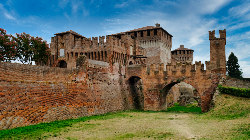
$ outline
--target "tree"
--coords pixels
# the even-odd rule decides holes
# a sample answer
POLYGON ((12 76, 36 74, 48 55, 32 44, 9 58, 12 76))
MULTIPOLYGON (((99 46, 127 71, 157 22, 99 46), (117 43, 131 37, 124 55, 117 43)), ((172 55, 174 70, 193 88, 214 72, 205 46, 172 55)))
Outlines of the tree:
POLYGON ((238 63, 238 60, 236 56, 235 56, 233 52, 232 51, 228 58, 227 65, 227 71, 229 76, 233 78, 241 79, 243 78, 242 75, 243 71, 242 73, 240 69, 239 70, 240 66, 238 63))
POLYGON ((16 37, 9 35, 6 34, 6 30, 0 28, 0 61, 6 61, 10 62, 12 60, 18 60, 24 64, 25 63, 31 63, 31 61, 35 61, 38 64, 47 64, 51 54, 49 47, 49 46, 44 39, 43 41, 42 38, 30 36, 30 35, 25 33, 17 34, 16 33, 16 37))
POLYGON ((1 28, 0 29, 0 61, 4 61, 9 62, 16 59, 17 49, 17 44, 15 40, 17 39, 14 36, 6 34, 6 30, 5 30, 1 28))

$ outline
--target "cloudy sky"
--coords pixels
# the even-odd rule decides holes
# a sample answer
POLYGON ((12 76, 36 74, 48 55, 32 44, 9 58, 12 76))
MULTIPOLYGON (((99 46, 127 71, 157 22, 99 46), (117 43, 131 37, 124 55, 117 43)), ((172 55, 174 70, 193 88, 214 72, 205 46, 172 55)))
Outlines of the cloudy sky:
POLYGON ((243 72, 243 77, 250 78, 250 0, 196 0, 155 0, 28 0, 0 0, 0 28, 6 29, 8 34, 22 33, 23 32, 36 36, 42 37, 50 44, 51 38, 56 33, 72 30, 86 37, 94 37, 103 36, 147 26, 153 26, 158 23, 173 36, 173 45, 172 50, 177 48, 181 45, 194 50, 194 61, 209 61, 210 57, 210 44, 208 36, 208 31, 215 30, 216 34, 215 36, 219 38, 219 30, 227 29, 226 58, 232 51, 238 57, 239 63, 243 72))

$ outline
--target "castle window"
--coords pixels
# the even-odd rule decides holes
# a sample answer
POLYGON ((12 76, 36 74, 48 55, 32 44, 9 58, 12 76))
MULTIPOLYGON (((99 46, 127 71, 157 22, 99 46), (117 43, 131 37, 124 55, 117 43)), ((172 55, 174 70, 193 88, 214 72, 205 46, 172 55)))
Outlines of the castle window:
POLYGON ((157 29, 154 29, 154 35, 157 35, 157 29))
POLYGON ((185 54, 185 50, 184 49, 183 54, 185 54))
POLYGON ((71 52, 71 57, 73 60, 73 52, 71 52))
POLYGON ((147 30, 147 36, 150 36, 150 30, 147 30))
POLYGON ((64 49, 60 49, 60 56, 64 56, 64 49))
POLYGON ((105 61, 107 61, 107 52, 105 50, 105 61))
POLYGON ((137 32, 134 32, 134 36, 137 37, 137 32))
POLYGON ((130 55, 133 55, 133 46, 130 46, 130 55))
POLYGON ((143 31, 141 31, 141 37, 143 37, 143 31))
POLYGON ((78 53, 75 53, 75 57, 77 60, 78 57, 78 53))

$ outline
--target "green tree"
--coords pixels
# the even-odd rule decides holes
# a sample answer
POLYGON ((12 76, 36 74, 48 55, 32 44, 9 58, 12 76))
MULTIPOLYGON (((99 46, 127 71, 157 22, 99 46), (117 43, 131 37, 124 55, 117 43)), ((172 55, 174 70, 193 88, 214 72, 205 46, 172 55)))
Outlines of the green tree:
POLYGON ((17 44, 15 40, 17 39, 14 36, 6 34, 6 30, 5 30, 1 28, 0 29, 0 61, 12 62, 11 61, 11 60, 15 60, 16 59, 17 49, 17 44))
POLYGON ((49 45, 42 38, 30 36, 30 35, 25 33, 17 34, 16 33, 16 37, 6 34, 6 30, 0 28, 0 61, 12 62, 10 61, 13 60, 18 60, 24 64, 25 63, 31 63, 31 61, 35 61, 38 65, 48 64, 49 59, 51 55, 50 48, 49 50, 49 45))
POLYGON ((240 69, 239 70, 240 66, 238 63, 238 59, 234 54, 232 51, 228 58, 227 65, 227 71, 229 76, 233 78, 243 79, 241 78, 243 78, 242 75, 243 71, 242 73, 240 69))

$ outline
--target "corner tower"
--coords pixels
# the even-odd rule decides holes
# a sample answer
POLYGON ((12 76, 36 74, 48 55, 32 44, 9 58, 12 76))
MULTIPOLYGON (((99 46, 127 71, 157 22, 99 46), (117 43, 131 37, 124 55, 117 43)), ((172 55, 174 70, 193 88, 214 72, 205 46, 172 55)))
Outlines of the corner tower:
POLYGON ((224 75, 226 75, 226 57, 225 53, 226 37, 226 29, 222 30, 219 30, 219 33, 220 37, 218 38, 215 37, 215 30, 211 31, 209 31, 210 49, 210 56, 211 70, 221 74, 224 75))

